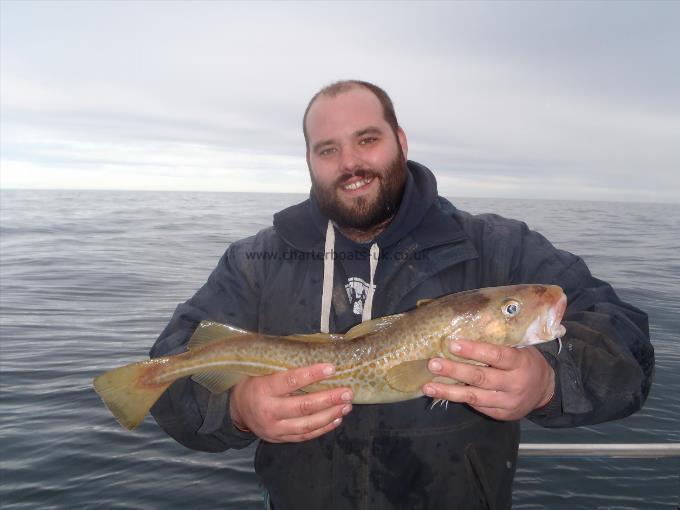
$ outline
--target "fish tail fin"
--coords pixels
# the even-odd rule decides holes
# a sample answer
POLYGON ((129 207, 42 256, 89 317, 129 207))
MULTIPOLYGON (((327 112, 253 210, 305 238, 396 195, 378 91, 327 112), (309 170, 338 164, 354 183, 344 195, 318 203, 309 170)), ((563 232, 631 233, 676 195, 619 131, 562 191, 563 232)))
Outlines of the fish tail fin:
POLYGON ((94 380, 94 388, 107 407, 122 426, 129 430, 133 429, 139 425, 154 404, 166 390, 172 382, 156 384, 145 384, 141 379, 151 367, 151 362, 146 361, 128 365, 106 372, 94 380))

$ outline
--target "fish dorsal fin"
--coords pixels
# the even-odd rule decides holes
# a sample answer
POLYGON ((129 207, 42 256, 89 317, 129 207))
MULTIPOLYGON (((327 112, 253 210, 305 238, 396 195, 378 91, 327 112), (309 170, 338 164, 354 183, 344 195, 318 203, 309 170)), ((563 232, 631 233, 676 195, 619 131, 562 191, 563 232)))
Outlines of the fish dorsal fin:
POLYGON ((365 336, 379 331, 388 327, 403 317, 405 314, 401 313, 401 314, 386 316, 363 322, 351 328, 344 336, 344 340, 350 340, 361 336, 365 336))
POLYGON ((226 371, 210 371, 195 374, 190 378, 213 393, 217 394, 222 393, 237 383, 247 375, 245 374, 226 371))
POLYGON ((387 371, 385 378, 389 385, 396 390, 407 393, 411 393, 420 389, 422 385, 432 380, 434 376, 427 367, 428 359, 407 361, 393 367, 387 371))
POLYGON ((187 344, 188 349, 190 350, 205 346, 211 343, 233 337, 249 334, 249 332, 232 326, 210 321, 202 321, 197 328, 187 344))
POLYGON ((431 299, 422 299, 417 301, 416 306, 418 308, 422 306, 424 306, 434 301, 436 299, 429 298, 431 299))
POLYGON ((284 337, 286 339, 306 343, 315 343, 322 344, 335 343, 344 339, 343 335, 334 334, 318 333, 314 333, 312 334, 301 334, 291 335, 284 337))

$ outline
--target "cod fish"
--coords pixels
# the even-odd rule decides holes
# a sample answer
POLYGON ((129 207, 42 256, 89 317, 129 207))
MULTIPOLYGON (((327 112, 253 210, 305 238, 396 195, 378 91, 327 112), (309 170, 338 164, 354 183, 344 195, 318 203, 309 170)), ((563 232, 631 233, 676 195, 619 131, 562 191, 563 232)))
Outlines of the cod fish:
POLYGON ((408 312, 379 318, 359 324, 344 334, 305 334, 285 336, 264 335, 209 321, 202 321, 190 339, 187 352, 131 364, 106 372, 94 380, 94 388, 120 424, 127 429, 133 429, 142 421, 152 406, 175 380, 188 376, 215 394, 224 392, 246 376, 260 376, 320 362, 333 363, 336 367, 335 375, 302 389, 307 392, 328 388, 346 386, 354 390, 354 404, 391 403, 420 397, 422 385, 432 380, 454 382, 450 379, 434 376, 427 368, 428 359, 442 357, 459 361, 472 362, 453 355, 448 348, 449 341, 456 339, 482 341, 500 345, 522 347, 555 339, 564 335, 566 329, 560 324, 566 305, 566 297, 560 287, 549 285, 515 285, 479 289, 447 295, 436 299, 419 301, 416 308, 408 312))

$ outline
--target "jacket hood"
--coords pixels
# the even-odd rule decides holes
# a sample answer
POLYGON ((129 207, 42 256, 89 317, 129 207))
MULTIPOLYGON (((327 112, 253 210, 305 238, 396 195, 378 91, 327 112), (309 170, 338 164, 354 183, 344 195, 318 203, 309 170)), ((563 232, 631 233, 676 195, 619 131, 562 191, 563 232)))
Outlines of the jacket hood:
MULTIPOLYGON (((435 177, 429 169, 418 163, 409 160, 407 164, 408 172, 403 195, 398 211, 393 220, 383 232, 372 241, 378 243, 381 249, 388 247, 401 239, 420 224, 437 197, 437 185, 435 177)), ((274 227, 281 238, 293 247, 302 251, 322 251, 325 238, 328 220, 320 211, 310 191, 310 198, 299 204, 290 207, 279 212, 274 215, 274 227), (300 228, 300 225, 308 225, 310 228, 300 228)))

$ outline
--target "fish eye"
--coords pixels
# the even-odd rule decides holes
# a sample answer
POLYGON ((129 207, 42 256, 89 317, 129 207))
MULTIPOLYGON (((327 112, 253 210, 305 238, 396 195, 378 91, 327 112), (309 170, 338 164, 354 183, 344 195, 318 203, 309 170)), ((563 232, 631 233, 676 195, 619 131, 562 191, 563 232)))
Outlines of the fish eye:
POLYGON ((503 304, 502 308, 503 314, 507 317, 513 317, 519 313, 520 308, 520 304, 516 301, 512 300, 507 302, 503 304))

